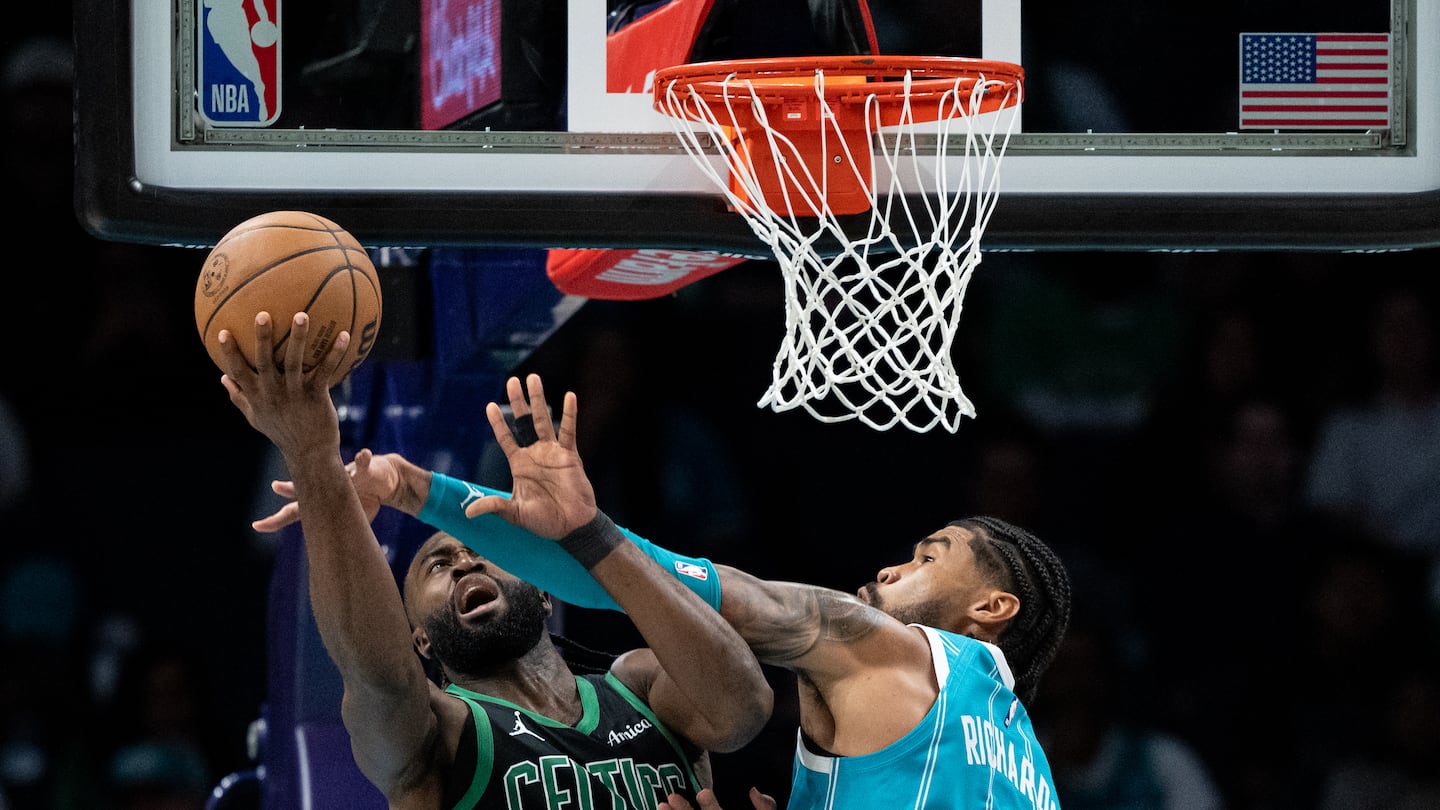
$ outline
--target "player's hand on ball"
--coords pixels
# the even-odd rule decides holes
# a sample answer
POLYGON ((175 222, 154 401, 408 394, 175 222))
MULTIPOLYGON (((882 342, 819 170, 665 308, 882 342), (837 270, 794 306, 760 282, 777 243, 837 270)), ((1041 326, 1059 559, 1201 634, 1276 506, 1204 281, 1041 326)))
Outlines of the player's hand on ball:
POLYGON ((268 312, 272 319, 272 347, 280 347, 272 363, 288 367, 298 356, 307 370, 323 360, 338 333, 349 330, 351 338, 344 364, 335 366, 329 386, 337 385, 366 358, 378 338, 383 308, 380 280, 366 250, 353 235, 328 218, 304 211, 270 211, 239 223, 218 242, 207 257, 195 284, 194 310, 196 326, 205 348, 220 369, 225 370, 217 333, 228 330, 236 339, 241 356, 252 357, 254 316, 258 311, 268 312), (305 353, 290 353, 292 315, 303 310, 309 319, 305 353))
POLYGON ((231 401, 253 427, 272 441, 289 462, 333 452, 338 457, 340 440, 337 413, 330 395, 329 380, 342 361, 350 340, 348 331, 339 334, 322 360, 309 370, 302 370, 302 358, 310 326, 308 317, 303 311, 295 314, 284 360, 290 372, 286 373, 272 359, 274 332, 269 313, 262 311, 255 315, 255 367, 248 365, 232 334, 224 330, 219 338, 222 354, 222 383, 229 393, 231 401))

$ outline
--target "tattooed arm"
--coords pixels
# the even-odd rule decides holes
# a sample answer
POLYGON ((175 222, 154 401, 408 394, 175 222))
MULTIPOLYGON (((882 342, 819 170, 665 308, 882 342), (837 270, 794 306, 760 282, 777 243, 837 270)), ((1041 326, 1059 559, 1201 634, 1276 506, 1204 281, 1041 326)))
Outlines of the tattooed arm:
POLYGON ((729 566, 717 565, 721 580, 721 615, 736 629, 762 663, 794 671, 799 684, 801 728, 817 744, 838 755, 857 755, 874 751, 904 736, 930 708, 938 693, 928 645, 922 632, 843 592, 798 583, 766 581, 729 566))

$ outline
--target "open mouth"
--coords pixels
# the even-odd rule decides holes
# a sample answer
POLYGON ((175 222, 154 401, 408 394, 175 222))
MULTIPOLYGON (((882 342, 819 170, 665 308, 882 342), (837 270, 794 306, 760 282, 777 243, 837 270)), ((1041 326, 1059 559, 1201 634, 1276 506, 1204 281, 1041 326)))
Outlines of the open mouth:
POLYGON ((461 618, 470 618, 483 612, 486 607, 498 599, 499 592, 492 580, 482 574, 472 574, 461 579, 455 587, 452 598, 457 612, 461 618))

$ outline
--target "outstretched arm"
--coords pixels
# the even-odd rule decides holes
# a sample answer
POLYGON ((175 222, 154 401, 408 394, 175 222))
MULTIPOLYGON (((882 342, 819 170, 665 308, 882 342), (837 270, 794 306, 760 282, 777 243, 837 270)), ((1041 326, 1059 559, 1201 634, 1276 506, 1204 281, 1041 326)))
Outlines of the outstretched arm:
POLYGON ((360 769, 378 788, 392 798, 430 762, 438 723, 429 701, 430 686, 412 646, 410 629, 394 577, 341 461, 338 419, 327 385, 349 342, 348 332, 338 336, 327 356, 310 371, 301 371, 310 323, 305 312, 295 316, 283 371, 273 364, 273 327, 267 312, 256 315, 256 366, 250 369, 228 330, 220 333, 225 373, 221 381, 248 422, 277 446, 292 476, 308 561, 311 604, 322 640, 344 682, 343 715, 360 769))
MULTIPOLYGON (((827 670, 847 671, 846 643, 870 637, 874 624, 889 624, 883 616, 844 593, 802 584, 762 580, 737 569, 676 553, 622 528, 632 543, 678 581, 695 591, 731 623, 763 662, 824 678, 827 670)), ((568 603, 584 607, 619 610, 620 606, 580 563, 553 542, 490 514, 469 515, 470 506, 488 497, 509 498, 508 493, 420 468, 398 454, 373 455, 362 449, 350 466, 352 480, 372 517, 382 504, 401 510, 456 537, 501 566, 568 603)), ((295 519, 294 502, 255 526, 261 530, 275 530, 295 519)), ((278 494, 293 498, 293 485, 280 480, 272 486, 278 494)), ((512 412, 522 416, 529 413, 523 402, 512 404, 512 412)))
MULTIPOLYGON (((362 448, 347 467, 368 516, 372 521, 382 505, 397 509, 455 537, 496 564, 570 604, 587 608, 621 610, 617 603, 587 570, 552 542, 493 515, 466 516, 467 507, 481 497, 498 495, 509 498, 509 493, 423 469, 397 453, 377 454, 362 448)), ((720 604, 719 578, 709 560, 678 554, 659 547, 622 526, 618 529, 645 553, 717 610, 720 604)), ((274 513, 251 524, 258 531, 275 532, 298 520, 298 506, 293 500, 274 513)), ((283 480, 272 482, 272 490, 283 497, 294 499, 294 483, 283 480)))
MULTIPOLYGON (((677 581, 697 592, 733 626, 761 661, 790 669, 820 689, 829 691, 837 680, 899 665, 908 672, 928 673, 927 650, 901 624, 844 593, 795 583, 763 581, 740 570, 680 555, 627 532, 630 542, 677 581)), ((501 566, 566 602, 582 606, 619 609, 619 604, 576 560, 557 545, 489 514, 467 518, 466 507, 480 499, 496 496, 499 504, 508 494, 423 470, 393 453, 372 457, 364 450, 350 466, 354 484, 377 511, 381 503, 401 509, 458 538, 501 566)), ((293 519, 293 503, 256 527, 274 529, 293 519)), ((286 481, 275 483, 277 494, 294 496, 286 481)))
POLYGON ((621 657, 613 672, 648 703, 663 722, 706 750, 731 751, 751 740, 769 718, 773 697, 758 662, 738 634, 716 613, 627 539, 596 506, 593 489, 576 450, 577 396, 566 393, 557 436, 551 420, 539 376, 527 377, 528 400, 519 380, 513 377, 506 383, 512 409, 519 417, 535 409, 536 441, 523 447, 513 436, 497 403, 489 403, 486 413, 515 480, 513 495, 485 495, 472 502, 467 511, 472 516, 492 514, 541 536, 552 538, 599 582, 627 614, 650 648, 646 653, 621 657))
MULTIPOLYGON (((870 638, 874 625, 892 625, 883 615, 847 594, 806 584, 762 580, 735 568, 677 554, 627 530, 621 529, 635 546, 677 580, 699 593, 739 632, 762 662, 823 676, 833 666, 843 672, 849 663, 844 650, 848 642, 870 638)), ((361 496, 377 510, 381 504, 400 509, 455 536, 507 569, 567 602, 581 606, 620 610, 620 606, 579 562, 554 543, 487 513, 470 517, 467 508, 486 497, 509 498, 510 494, 422 469, 395 453, 373 456, 362 450, 350 467, 361 496)), ((524 403, 512 403, 512 412, 527 414, 524 403)), ((289 495, 284 482, 276 482, 277 493, 289 495)))

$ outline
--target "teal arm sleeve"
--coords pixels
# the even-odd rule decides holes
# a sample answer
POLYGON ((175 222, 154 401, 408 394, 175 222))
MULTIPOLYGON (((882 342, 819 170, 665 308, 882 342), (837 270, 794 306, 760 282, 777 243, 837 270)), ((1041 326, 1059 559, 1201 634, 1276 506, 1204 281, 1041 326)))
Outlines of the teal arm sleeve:
MULTIPOLYGON (((465 516, 464 509, 472 501, 487 494, 509 497, 509 493, 453 478, 433 471, 429 495, 418 517, 423 522, 451 535, 499 566, 567 603, 581 607, 620 610, 619 606, 586 569, 555 542, 515 526, 493 514, 472 519, 465 516)), ((621 532, 672 576, 687 586, 718 611, 720 604, 720 586, 718 573, 710 560, 680 555, 658 546, 620 526, 621 532)))

